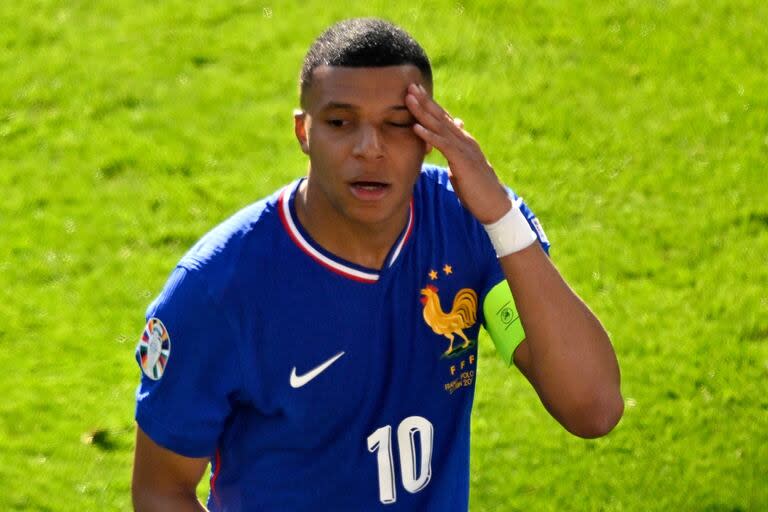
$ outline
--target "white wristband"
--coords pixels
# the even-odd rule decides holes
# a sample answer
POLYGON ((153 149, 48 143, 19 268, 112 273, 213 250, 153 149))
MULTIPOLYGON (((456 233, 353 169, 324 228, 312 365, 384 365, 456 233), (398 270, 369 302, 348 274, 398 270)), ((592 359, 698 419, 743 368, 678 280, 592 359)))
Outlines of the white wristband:
POLYGON ((521 250, 531 245, 537 240, 537 236, 531 228, 519 207, 521 201, 513 201, 512 207, 502 218, 493 223, 483 225, 489 236, 498 258, 500 258, 521 250))

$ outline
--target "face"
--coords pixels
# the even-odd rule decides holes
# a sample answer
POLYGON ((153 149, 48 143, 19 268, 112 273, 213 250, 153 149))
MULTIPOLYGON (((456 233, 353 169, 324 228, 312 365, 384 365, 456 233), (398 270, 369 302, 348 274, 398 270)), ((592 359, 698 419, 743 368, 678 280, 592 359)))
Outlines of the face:
POLYGON ((322 66, 314 70, 311 84, 304 96, 304 112, 295 116, 295 132, 303 151, 310 157, 310 167, 306 191, 306 202, 313 215, 327 222, 339 222, 384 227, 403 224, 415 182, 428 147, 413 131, 414 118, 405 105, 406 88, 412 83, 420 83, 428 87, 417 67, 410 65, 375 68, 357 68, 322 66))

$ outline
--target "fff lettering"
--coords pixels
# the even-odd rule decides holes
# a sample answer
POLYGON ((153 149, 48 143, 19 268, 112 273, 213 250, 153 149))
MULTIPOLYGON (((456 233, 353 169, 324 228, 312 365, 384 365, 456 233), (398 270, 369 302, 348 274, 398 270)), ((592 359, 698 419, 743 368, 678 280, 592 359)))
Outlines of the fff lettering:
MULTIPOLYGON (((452 376, 456 375, 456 372, 464 370, 469 367, 474 366, 475 362, 475 355, 469 355, 468 359, 461 360, 458 364, 450 365, 450 372, 452 376)), ((474 374, 474 371, 471 372, 474 374)))

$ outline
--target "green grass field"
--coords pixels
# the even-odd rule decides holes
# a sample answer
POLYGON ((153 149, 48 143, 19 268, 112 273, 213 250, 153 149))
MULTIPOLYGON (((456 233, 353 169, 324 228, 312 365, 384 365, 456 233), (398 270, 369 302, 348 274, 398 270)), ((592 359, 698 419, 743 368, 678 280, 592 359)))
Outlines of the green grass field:
POLYGON ((0 367, 0 510, 129 510, 135 388, 139 373, 132 356, 147 304, 160 289, 173 265, 199 236, 233 212, 303 173, 306 163, 292 136, 291 111, 297 104, 296 79, 306 47, 331 22, 354 15, 384 15, 411 31, 430 53, 435 68, 436 96, 478 138, 498 172, 537 212, 553 242, 552 258, 578 293, 593 307, 611 333, 622 367, 626 414, 609 437, 588 442, 568 435, 547 414, 522 376, 501 366, 486 338, 482 339, 473 430, 472 511, 768 511, 768 71, 768 3, 756 0, 586 2, 545 1, 385 2, 304 2, 306 7, 250 2, 29 1, 0 3, 0 367))

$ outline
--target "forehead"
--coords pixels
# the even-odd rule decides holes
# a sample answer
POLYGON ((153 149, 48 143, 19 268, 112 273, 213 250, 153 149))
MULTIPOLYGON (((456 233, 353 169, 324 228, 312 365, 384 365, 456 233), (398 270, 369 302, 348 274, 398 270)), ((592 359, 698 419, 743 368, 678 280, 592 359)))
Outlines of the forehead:
POLYGON ((417 83, 427 86, 419 69, 412 65, 354 68, 322 65, 314 69, 310 86, 305 95, 308 110, 321 109, 330 103, 349 104, 360 108, 403 104, 408 84, 417 83))

